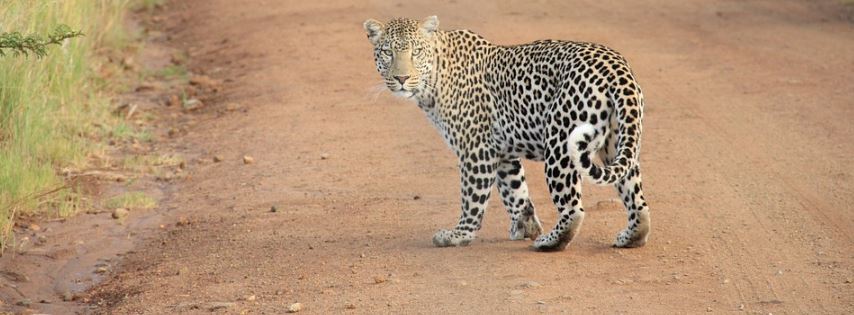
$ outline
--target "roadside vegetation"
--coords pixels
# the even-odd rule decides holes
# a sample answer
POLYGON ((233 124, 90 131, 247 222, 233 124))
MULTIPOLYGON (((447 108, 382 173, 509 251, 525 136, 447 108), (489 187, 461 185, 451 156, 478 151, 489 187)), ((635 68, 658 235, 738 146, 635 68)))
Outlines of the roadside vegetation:
MULTIPOLYGON (((62 216, 70 215, 88 206, 70 171, 92 168, 92 156, 102 154, 109 139, 136 134, 119 118, 112 114, 110 95, 122 90, 122 81, 114 79, 122 75, 121 57, 134 37, 122 26, 132 0, 31 1, 0 1, 0 33, 18 32, 23 35, 36 34, 47 40, 54 39, 51 35, 61 31, 82 32, 83 36, 59 40, 40 53, 16 55, 9 49, 0 58, 0 251, 9 245, 11 232, 16 217, 29 215, 62 216)), ((149 201, 139 195, 117 201, 117 203, 140 202, 150 205, 149 201)), ((136 6, 149 7, 160 1, 139 1, 136 6)))

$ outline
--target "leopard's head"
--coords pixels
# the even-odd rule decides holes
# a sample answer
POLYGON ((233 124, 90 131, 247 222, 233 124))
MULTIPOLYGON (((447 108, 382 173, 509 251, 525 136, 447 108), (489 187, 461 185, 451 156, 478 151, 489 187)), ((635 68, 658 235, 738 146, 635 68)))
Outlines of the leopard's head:
POLYGON ((370 41, 374 47, 374 55, 377 69, 389 89, 395 94, 407 98, 413 97, 416 92, 424 88, 427 80, 434 68, 436 37, 439 22, 436 16, 431 16, 421 21, 404 18, 393 19, 386 24, 370 18, 364 22, 364 28, 370 41))

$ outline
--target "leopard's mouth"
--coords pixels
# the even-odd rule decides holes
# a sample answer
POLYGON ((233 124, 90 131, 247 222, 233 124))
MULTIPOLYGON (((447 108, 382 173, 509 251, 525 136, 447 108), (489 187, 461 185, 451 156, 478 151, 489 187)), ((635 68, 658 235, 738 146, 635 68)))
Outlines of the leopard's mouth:
POLYGON ((392 94, 396 96, 408 99, 414 97, 415 93, 414 91, 401 88, 402 89, 392 90, 392 94))
POLYGON ((388 86, 393 95, 400 97, 406 98, 410 98, 414 97, 416 91, 415 87, 404 85, 396 84, 392 86, 388 86))

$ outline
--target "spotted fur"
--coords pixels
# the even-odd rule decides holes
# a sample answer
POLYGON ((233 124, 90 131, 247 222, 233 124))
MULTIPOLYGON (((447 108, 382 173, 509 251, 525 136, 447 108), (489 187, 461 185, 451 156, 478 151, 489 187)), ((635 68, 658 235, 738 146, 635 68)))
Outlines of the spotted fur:
POLYGON ((427 115, 459 159, 461 181, 462 213, 455 229, 437 231, 432 240, 436 246, 462 246, 470 243, 479 229, 493 185, 497 184, 499 193, 511 219, 510 239, 531 238, 535 248, 543 251, 564 249, 578 232, 585 215, 581 200, 582 177, 596 184, 616 186, 628 213, 628 225, 616 236, 615 247, 633 247, 645 245, 650 228, 649 208, 643 196, 638 158, 643 110, 643 95, 624 57, 610 48, 593 43, 547 40, 513 46, 496 45, 468 30, 441 31, 438 27, 438 19, 434 16, 421 21, 399 18, 385 23, 370 19, 363 24, 373 46, 377 69, 391 92, 414 101, 427 115), (544 162, 549 191, 559 213, 558 221, 550 232, 541 235, 541 225, 528 194, 524 170, 520 162, 522 158, 544 162), (602 161, 603 167, 593 162, 596 156, 602 161))

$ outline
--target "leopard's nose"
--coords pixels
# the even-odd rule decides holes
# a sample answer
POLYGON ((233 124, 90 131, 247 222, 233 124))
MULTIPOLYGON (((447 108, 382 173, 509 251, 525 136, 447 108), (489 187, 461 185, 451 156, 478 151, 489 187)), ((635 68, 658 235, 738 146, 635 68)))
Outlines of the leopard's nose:
POLYGON ((406 75, 397 75, 399 76, 394 76, 394 77, 400 84, 404 84, 406 80, 410 78, 410 76, 406 75))

